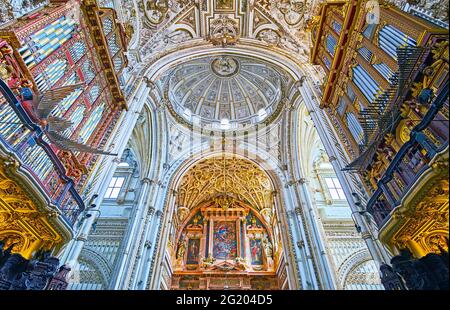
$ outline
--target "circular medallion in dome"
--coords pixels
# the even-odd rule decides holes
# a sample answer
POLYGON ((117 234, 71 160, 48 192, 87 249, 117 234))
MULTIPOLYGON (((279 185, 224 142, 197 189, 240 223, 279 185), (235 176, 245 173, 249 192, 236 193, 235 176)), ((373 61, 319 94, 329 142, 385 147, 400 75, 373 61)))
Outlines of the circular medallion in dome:
POLYGON ((235 75, 238 71, 239 69, 239 63, 236 59, 226 56, 212 60, 211 64, 211 68, 212 70, 217 76, 222 77, 231 77, 235 75))
POLYGON ((169 75, 166 87, 167 95, 171 105, 171 111, 176 113, 190 123, 198 122, 204 125, 209 124, 218 128, 225 126, 233 128, 240 124, 249 124, 261 122, 276 111, 281 100, 283 86, 290 80, 287 74, 277 67, 262 60, 249 57, 233 55, 224 55, 205 57, 187 61, 174 68, 169 75))

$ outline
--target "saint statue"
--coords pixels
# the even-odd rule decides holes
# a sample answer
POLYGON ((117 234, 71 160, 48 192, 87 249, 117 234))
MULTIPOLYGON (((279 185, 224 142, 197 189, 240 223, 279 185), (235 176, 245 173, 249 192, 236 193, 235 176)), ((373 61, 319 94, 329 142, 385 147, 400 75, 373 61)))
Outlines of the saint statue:
POLYGON ((178 243, 177 260, 181 260, 183 259, 186 248, 186 245, 184 241, 184 238, 182 238, 178 243))
POLYGON ((271 243, 267 237, 266 236, 263 240, 263 243, 266 255, 269 259, 269 257, 272 258, 273 256, 273 247, 271 243))

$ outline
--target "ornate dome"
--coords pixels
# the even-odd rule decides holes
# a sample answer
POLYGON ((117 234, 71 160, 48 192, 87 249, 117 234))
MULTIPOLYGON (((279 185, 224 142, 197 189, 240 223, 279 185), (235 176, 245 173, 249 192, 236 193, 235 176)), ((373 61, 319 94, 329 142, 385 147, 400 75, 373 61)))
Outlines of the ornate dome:
POLYGON ((207 57, 188 61, 176 67, 170 75, 168 83, 168 97, 175 112, 190 122, 197 122, 224 127, 228 126, 233 127, 238 124, 256 123, 264 119, 275 111, 281 99, 282 86, 287 78, 274 67, 263 61, 245 57, 224 55, 225 56, 207 57))

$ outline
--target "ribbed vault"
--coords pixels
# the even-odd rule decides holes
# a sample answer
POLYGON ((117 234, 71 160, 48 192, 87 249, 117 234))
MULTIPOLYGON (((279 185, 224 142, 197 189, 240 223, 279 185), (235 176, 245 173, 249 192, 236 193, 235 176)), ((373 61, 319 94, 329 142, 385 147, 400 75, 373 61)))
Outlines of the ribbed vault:
POLYGON ((231 156, 229 157, 215 157, 202 160, 198 162, 182 177, 177 192, 177 206, 190 209, 194 208, 203 202, 211 199, 211 198, 225 194, 250 205, 258 211, 273 205, 273 189, 270 180, 264 171, 255 164, 250 161, 231 156))

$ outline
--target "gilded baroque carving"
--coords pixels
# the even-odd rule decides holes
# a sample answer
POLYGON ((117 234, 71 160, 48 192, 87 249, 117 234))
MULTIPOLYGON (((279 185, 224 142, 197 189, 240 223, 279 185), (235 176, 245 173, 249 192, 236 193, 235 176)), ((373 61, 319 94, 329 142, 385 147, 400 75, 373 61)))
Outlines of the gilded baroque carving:
POLYGON ((62 237, 49 222, 48 219, 53 214, 45 214, 40 211, 30 195, 22 189, 14 179, 9 176, 5 168, 5 162, 1 160, 0 165, 0 240, 3 240, 9 244, 17 243, 13 250, 28 258, 36 251, 42 248, 49 249, 57 245, 63 241, 62 237))
POLYGON ((181 185, 178 190, 177 204, 186 207, 190 209, 197 206, 202 202, 214 197, 226 190, 227 194, 240 200, 248 202, 260 210, 272 205, 272 189, 269 178, 261 169, 251 162, 233 157, 228 157, 223 160, 217 158, 207 159, 199 162, 192 167, 187 174, 182 177, 181 185))
POLYGON ((226 16, 222 16, 219 18, 211 21, 209 34, 208 39, 213 45, 220 45, 224 47, 235 45, 239 39, 239 32, 238 23, 234 20, 226 16))

